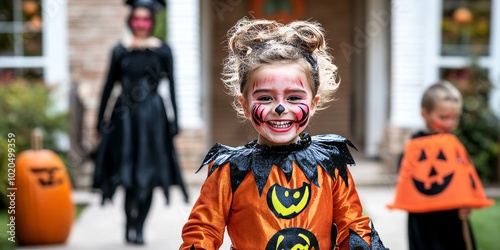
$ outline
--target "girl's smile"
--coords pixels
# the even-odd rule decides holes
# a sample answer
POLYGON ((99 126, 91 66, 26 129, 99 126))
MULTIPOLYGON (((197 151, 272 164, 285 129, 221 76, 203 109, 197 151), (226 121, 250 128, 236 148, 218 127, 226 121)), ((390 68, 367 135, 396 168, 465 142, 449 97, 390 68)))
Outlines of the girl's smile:
POLYGON ((268 123, 271 128, 272 129, 276 129, 274 130, 280 131, 287 130, 291 128, 292 122, 280 121, 270 121, 268 123))

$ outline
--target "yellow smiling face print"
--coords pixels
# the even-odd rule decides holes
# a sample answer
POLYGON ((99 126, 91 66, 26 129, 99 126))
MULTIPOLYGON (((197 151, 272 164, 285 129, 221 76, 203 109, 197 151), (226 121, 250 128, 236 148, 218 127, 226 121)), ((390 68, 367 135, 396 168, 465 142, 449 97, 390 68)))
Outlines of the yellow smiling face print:
POLYGON ((274 213, 276 217, 284 219, 290 219, 296 216, 302 212, 306 208, 309 203, 311 195, 311 185, 304 182, 302 186, 298 188, 294 189, 283 187, 277 184, 272 185, 269 189, 267 195, 267 203, 270 210, 274 213))

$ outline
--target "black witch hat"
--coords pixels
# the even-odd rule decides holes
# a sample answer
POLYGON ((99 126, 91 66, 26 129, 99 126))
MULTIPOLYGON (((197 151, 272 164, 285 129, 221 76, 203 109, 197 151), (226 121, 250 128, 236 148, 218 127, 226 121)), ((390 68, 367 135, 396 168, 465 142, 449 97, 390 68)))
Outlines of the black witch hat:
POLYGON ((134 9, 138 7, 145 7, 151 10, 153 13, 160 9, 165 7, 167 5, 166 4, 165 0, 125 0, 125 3, 130 6, 131 6, 132 9, 134 9))

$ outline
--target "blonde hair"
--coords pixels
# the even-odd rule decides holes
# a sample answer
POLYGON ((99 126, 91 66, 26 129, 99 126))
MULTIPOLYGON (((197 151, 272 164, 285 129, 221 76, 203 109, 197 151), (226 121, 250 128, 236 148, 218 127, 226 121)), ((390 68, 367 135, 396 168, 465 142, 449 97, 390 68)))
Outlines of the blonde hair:
POLYGON ((230 95, 234 97, 233 106, 240 117, 244 117, 243 109, 238 100, 239 96, 246 94, 246 86, 250 74, 262 65, 285 61, 296 62, 304 68, 314 96, 317 94, 321 96, 316 107, 318 109, 325 109, 325 104, 333 100, 335 92, 339 84, 337 80, 337 68, 333 63, 333 57, 328 53, 324 35, 324 31, 319 23, 306 21, 295 21, 285 25, 275 21, 260 19, 251 20, 245 17, 237 22, 227 33, 229 54, 224 61, 222 79, 230 95))
POLYGON ((424 91, 421 102, 421 108, 426 110, 429 112, 433 111, 435 106, 438 101, 450 101, 458 104, 461 108, 462 104, 462 96, 458 89, 454 85, 447 81, 441 81, 430 86, 424 91))

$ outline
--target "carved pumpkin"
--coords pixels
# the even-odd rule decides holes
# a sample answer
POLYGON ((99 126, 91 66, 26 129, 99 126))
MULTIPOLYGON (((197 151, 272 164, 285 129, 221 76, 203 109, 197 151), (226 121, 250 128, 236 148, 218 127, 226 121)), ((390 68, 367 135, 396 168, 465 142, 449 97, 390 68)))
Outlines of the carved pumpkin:
POLYGON ((69 234, 72 225, 74 214, 74 207, 71 197, 71 183, 64 164, 54 152, 41 149, 41 131, 34 131, 32 141, 32 149, 24 151, 17 156, 16 163, 16 227, 18 242, 22 245, 56 244, 65 242, 69 234))
POLYGON ((486 198, 482 184, 470 159, 465 148, 455 136, 451 134, 437 134, 435 135, 425 136, 413 139, 406 144, 405 153, 401 163, 400 173, 396 189, 396 196, 393 204, 388 205, 389 208, 397 208, 412 212, 427 212, 465 207, 478 208, 489 206, 493 204, 493 201, 486 198))

